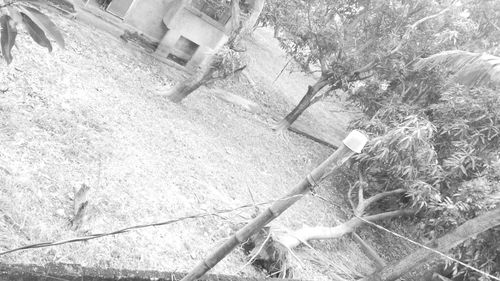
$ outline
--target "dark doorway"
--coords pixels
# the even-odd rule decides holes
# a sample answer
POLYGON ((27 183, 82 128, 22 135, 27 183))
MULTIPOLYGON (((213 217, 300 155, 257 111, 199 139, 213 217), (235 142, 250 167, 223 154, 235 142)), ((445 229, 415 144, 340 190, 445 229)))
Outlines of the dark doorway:
POLYGON ((199 47, 199 45, 188 39, 183 36, 181 36, 175 44, 174 48, 167 57, 168 58, 173 61, 183 66, 185 66, 189 61, 195 53, 199 47))

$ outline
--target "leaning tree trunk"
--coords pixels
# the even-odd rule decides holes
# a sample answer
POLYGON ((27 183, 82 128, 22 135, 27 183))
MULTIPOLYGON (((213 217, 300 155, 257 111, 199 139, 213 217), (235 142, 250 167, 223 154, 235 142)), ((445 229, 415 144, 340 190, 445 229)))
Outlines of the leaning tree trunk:
POLYGON ((283 119, 276 125, 275 130, 279 131, 283 131, 289 128, 306 109, 312 104, 311 101, 317 93, 327 85, 328 85, 328 77, 322 76, 313 86, 309 86, 307 92, 296 107, 283 119))
MULTIPOLYGON (((492 228, 500 225, 500 207, 499 207, 482 215, 466 222, 453 231, 436 240, 433 244, 437 245, 434 249, 439 252, 446 253, 466 240, 492 228)), ((413 253, 396 263, 397 264, 390 265, 381 270, 362 279, 359 281, 393 281, 422 264, 437 258, 442 257, 434 252, 426 249, 422 249, 413 253)))
POLYGON ((171 89, 167 95, 169 100, 176 103, 179 103, 190 94, 206 83, 211 80, 212 76, 216 70, 214 67, 209 66, 199 71, 193 76, 177 84, 171 89))

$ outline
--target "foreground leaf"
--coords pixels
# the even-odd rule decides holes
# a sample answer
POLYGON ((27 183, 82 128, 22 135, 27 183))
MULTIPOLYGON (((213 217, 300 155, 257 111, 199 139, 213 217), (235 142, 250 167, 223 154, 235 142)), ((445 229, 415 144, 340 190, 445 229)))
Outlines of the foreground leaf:
POLYGON ((23 22, 30 35, 36 43, 43 47, 46 47, 50 53, 52 50, 52 46, 49 40, 46 36, 43 30, 35 23, 31 20, 31 18, 24 13, 21 13, 21 14, 23 18, 23 22))
POLYGON ((66 12, 71 13, 75 13, 75 9, 73 4, 71 1, 65 0, 25 0, 19 2, 27 2, 31 4, 42 5, 42 6, 51 7, 55 7, 66 12))
POLYGON ((20 7, 23 13, 29 17, 35 24, 43 30, 45 34, 51 36, 62 49, 64 49, 65 43, 62 35, 57 27, 49 18, 49 17, 42 13, 38 10, 34 8, 28 7, 20 7))
POLYGON ((14 45, 17 34, 17 29, 14 24, 11 18, 7 15, 2 15, 4 16, 0 17, 1 33, 0 43, 2 51, 2 54, 8 65, 11 63, 13 59, 11 52, 14 45))

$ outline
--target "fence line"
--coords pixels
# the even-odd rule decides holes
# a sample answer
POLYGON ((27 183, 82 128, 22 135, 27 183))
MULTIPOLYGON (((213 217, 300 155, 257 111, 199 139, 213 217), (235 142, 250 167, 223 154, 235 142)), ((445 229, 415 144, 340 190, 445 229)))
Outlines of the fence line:
POLYGON ((161 222, 146 224, 132 226, 109 232, 93 234, 90 234, 85 236, 72 238, 64 240, 32 244, 0 252, 0 256, 6 255, 11 253, 29 249, 43 248, 66 244, 87 241, 104 237, 122 234, 135 230, 152 227, 168 225, 179 222, 191 219, 197 219, 212 216, 217 216, 221 214, 234 212, 242 209, 271 204, 275 202, 289 199, 295 197, 305 195, 296 195, 276 200, 271 200, 255 204, 256 203, 242 205, 236 208, 219 210, 214 212, 208 212, 185 216, 161 222))
MULTIPOLYGON (((115 231, 95 234, 63 240, 32 244, 1 252, 0 251, 0 256, 24 250, 51 247, 66 244, 79 242, 83 242, 108 236, 112 236, 126 233, 132 231, 152 227, 168 225, 179 222, 191 219, 197 219, 212 216, 216 216, 221 214, 234 212, 243 209, 259 206, 268 205, 278 201, 290 199, 297 196, 301 197, 306 195, 300 194, 277 200, 271 200, 259 203, 246 204, 235 208, 219 210, 214 212, 208 212, 185 216, 161 222, 137 225, 124 228, 115 231)), ((433 252, 445 258, 477 272, 494 280, 500 281, 500 278, 494 276, 484 271, 469 265, 441 252, 413 240, 375 223, 367 220, 354 214, 355 217, 368 224, 417 246, 433 252)), ((341 211, 346 212, 342 207, 319 195, 312 193, 312 196, 320 199, 336 207, 340 207, 341 211)))

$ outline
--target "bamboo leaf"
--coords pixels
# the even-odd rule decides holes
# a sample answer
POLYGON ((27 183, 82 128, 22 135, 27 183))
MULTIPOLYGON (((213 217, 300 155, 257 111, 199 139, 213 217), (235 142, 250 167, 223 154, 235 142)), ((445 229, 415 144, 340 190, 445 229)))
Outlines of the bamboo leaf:
POLYGON ((52 50, 52 46, 50 42, 46 36, 43 30, 36 24, 32 21, 30 17, 23 13, 21 13, 21 14, 23 18, 23 22, 30 35, 35 42, 41 46, 47 48, 50 53, 52 50))
POLYGON ((2 15, 4 16, 0 17, 1 33, 0 43, 2 51, 2 54, 8 65, 11 63, 13 59, 11 52, 14 45, 17 34, 17 29, 13 20, 7 15, 2 15))
POLYGON ((37 25, 43 30, 45 34, 51 36, 63 50, 65 46, 64 39, 62 35, 57 27, 49 18, 49 17, 42 13, 38 10, 34 8, 28 7, 20 7, 24 14, 25 14, 37 25))

